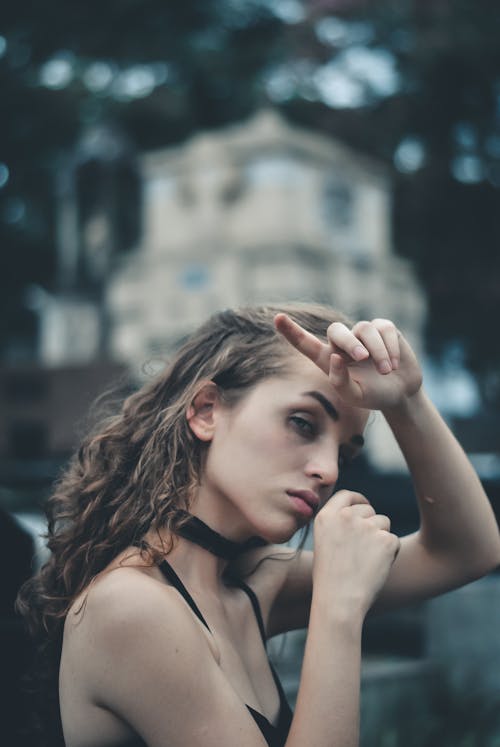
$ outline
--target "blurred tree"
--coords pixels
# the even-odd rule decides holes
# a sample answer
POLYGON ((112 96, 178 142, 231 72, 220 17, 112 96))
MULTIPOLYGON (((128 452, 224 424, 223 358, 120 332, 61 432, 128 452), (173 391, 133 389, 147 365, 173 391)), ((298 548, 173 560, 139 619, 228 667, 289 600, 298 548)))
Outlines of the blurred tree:
POLYGON ((500 298, 500 223, 500 6, 486 2, 407 0, 403 2, 344 0, 189 0, 177 4, 156 0, 101 0, 100 4, 51 0, 41 4, 22 1, 2 7, 0 22, 0 73, 4 115, 0 123, 0 274, 3 286, 0 298, 0 345, 5 355, 22 355, 34 333, 34 317, 26 306, 26 286, 34 282, 50 289, 54 276, 53 173, 64 154, 86 127, 101 121, 117 122, 140 150, 179 142, 194 132, 242 118, 268 101, 282 110, 290 119, 322 130, 384 160, 393 169, 395 185, 395 240, 398 251, 415 260, 430 302, 429 346, 436 353, 445 351, 450 342, 462 344, 468 364, 480 375, 486 402, 500 406, 500 338, 496 333, 496 315, 500 298))

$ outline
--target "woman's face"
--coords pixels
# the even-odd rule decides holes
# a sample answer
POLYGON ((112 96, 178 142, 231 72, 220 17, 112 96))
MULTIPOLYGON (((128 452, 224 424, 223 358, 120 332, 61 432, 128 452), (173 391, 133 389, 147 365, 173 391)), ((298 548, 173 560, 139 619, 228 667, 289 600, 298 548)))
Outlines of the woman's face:
POLYGON ((369 415, 368 411, 344 405, 334 391, 326 375, 310 361, 297 353, 290 353, 289 373, 265 380, 251 389, 238 404, 230 407, 218 402, 215 407, 213 436, 209 445, 195 512, 228 537, 239 540, 256 533, 271 542, 281 542, 290 538, 298 528, 309 522, 332 493, 338 477, 339 462, 353 458, 359 451, 363 442, 361 437, 369 415))

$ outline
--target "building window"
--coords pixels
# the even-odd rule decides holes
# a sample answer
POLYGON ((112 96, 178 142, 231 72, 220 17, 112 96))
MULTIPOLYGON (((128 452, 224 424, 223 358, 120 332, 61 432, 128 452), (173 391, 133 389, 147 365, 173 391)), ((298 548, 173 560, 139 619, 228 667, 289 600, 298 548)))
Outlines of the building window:
POLYGON ((352 224, 354 220, 354 201, 353 190, 347 185, 341 182, 336 179, 330 178, 325 183, 323 188, 322 203, 324 219, 331 228, 349 228, 352 224))
POLYGON ((372 271, 374 267, 374 263, 373 259, 366 250, 361 250, 352 253, 352 266, 359 272, 366 273, 372 271))
POLYGON ((179 273, 177 277, 177 284, 183 289, 194 292, 206 290, 212 283, 210 269, 205 265, 196 263, 192 263, 185 266, 179 273))
POLYGON ((221 191, 220 195, 221 201, 225 206, 230 206, 241 198, 244 192, 244 182, 240 179, 234 179, 226 184, 221 191))
POLYGON ((257 187, 271 185, 278 185, 288 187, 294 187, 303 183, 305 171, 303 165, 299 162, 286 155, 269 154, 268 156, 261 156, 247 163, 245 169, 245 175, 249 184, 253 187, 257 187))

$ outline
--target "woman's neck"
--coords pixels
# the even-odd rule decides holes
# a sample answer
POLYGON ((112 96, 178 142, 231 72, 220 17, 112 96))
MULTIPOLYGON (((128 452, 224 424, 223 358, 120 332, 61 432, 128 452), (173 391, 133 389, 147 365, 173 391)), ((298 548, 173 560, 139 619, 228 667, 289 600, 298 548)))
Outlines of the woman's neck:
MULTIPOLYGON (((194 587, 206 589, 211 588, 216 591, 225 586, 223 575, 229 566, 242 552, 266 543, 258 537, 249 539, 249 533, 235 531, 234 534, 246 537, 240 541, 225 537, 211 526, 206 519, 201 517, 195 507, 192 514, 186 513, 188 519, 185 531, 179 531, 173 535, 165 528, 149 532, 144 539, 156 550, 165 554, 167 560, 184 580, 194 587)), ((218 522, 226 526, 229 523, 226 516, 218 522)), ((213 516, 212 521, 217 525, 217 517, 213 516)))

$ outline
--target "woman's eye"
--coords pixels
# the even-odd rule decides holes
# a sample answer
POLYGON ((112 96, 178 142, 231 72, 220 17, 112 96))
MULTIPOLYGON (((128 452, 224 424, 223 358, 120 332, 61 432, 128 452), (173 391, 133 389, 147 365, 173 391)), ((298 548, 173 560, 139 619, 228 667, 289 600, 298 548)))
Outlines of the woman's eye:
POLYGON ((297 416, 291 416, 290 420, 294 427, 300 435, 310 438, 314 436, 316 432, 314 425, 304 418, 297 416))

